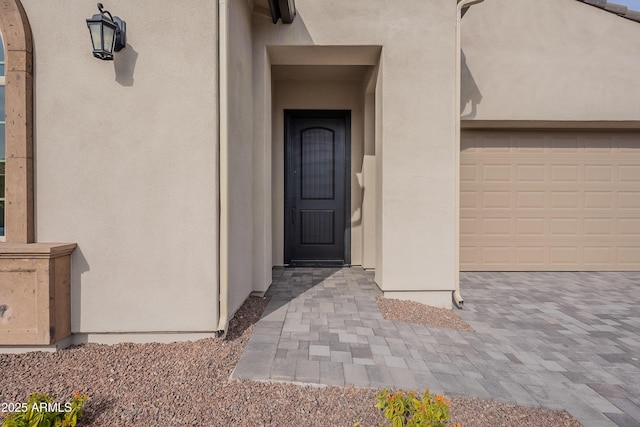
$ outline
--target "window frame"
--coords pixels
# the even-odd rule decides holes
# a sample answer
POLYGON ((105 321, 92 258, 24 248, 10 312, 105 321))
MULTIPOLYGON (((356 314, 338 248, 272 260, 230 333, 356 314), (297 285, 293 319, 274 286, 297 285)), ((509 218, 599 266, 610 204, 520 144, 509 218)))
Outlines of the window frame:
POLYGON ((5 168, 5 244, 26 244, 35 242, 34 211, 33 136, 33 44, 31 32, 27 17, 20 0, 0 0, 0 31, 3 35, 5 51, 5 168))

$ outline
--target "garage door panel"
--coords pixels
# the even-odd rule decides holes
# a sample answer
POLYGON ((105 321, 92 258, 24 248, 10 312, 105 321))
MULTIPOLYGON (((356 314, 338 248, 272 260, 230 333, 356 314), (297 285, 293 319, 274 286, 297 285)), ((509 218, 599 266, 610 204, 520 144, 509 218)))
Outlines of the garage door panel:
POLYGON ((580 222, 579 218, 549 218, 549 234, 552 238, 557 237, 578 236, 580 233, 580 222))
POLYGON ((515 149, 516 152, 531 155, 542 155, 546 152, 546 148, 539 138, 535 137, 527 138, 526 136, 522 136, 514 141, 515 149))
POLYGON ((482 176, 483 182, 504 183, 511 183, 512 179, 511 165, 487 164, 482 165, 482 176))
POLYGON ((476 263, 479 258, 478 251, 476 247, 472 246, 460 246, 459 253, 459 261, 461 265, 471 265, 476 263))
POLYGON ((561 246, 557 247, 549 247, 549 255, 550 255, 548 264, 549 266, 562 265, 574 265, 578 263, 579 255, 577 247, 571 246, 561 246))
POLYGON ((564 183, 562 182, 578 183, 580 179, 580 168, 578 165, 560 164, 555 164, 551 165, 550 164, 551 180, 554 183, 564 183))
POLYGON ((618 228, 620 236, 640 236, 640 218, 618 218, 618 228))
POLYGON ((640 257, 640 247, 636 246, 629 247, 618 247, 618 261, 620 265, 629 266, 630 268, 637 269, 637 264, 640 257))
POLYGON ((476 147, 478 148, 478 152, 482 153, 493 154, 510 154, 512 150, 513 146, 512 142, 510 137, 505 135, 495 134, 491 140, 491 144, 478 144, 476 147))
POLYGON ((516 179, 518 183, 530 183, 537 184, 541 183, 545 181, 546 169, 545 165, 537 164, 516 164, 516 179))
POLYGON ((581 206, 581 194, 577 191, 551 191, 550 198, 550 210, 559 209, 569 209, 573 211, 579 210, 581 206))
POLYGON ((505 245, 503 246, 486 246, 481 248, 481 252, 482 262, 485 265, 490 265, 497 266, 505 264, 512 264, 511 256, 512 252, 510 246, 505 245))
POLYGON ((482 191, 481 194, 482 203, 481 206, 485 209, 511 209, 511 195, 510 191, 482 191))
POLYGON ((618 154, 630 154, 636 156, 637 154, 638 144, 637 140, 635 136, 631 137, 628 136, 624 138, 619 138, 617 141, 617 150, 618 154))
POLYGON ((583 252, 584 250, 584 263, 587 265, 601 265, 605 266, 614 263, 614 258, 613 253, 615 248, 611 247, 597 246, 585 246, 583 252))
POLYGON ((516 218, 516 237, 538 237, 543 238, 546 236, 545 227, 545 220, 542 218, 516 218))
POLYGON ((548 140, 544 139, 545 143, 549 150, 552 154, 568 154, 577 155, 580 147, 580 140, 576 137, 568 135, 557 135, 553 137, 553 143, 549 144, 548 140))
POLYGON ((545 270, 556 271, 640 270, 640 133, 525 131, 465 131, 463 135, 461 161, 460 261, 462 270, 491 271, 545 270))
POLYGON ((460 181, 467 183, 474 183, 478 181, 477 175, 478 165, 461 165, 460 170, 460 181))
POLYGON ((584 209, 602 209, 611 210, 615 207, 614 204, 614 191, 584 191, 584 209))
POLYGON ((584 178, 585 182, 590 183, 601 183, 609 185, 614 181, 614 165, 590 164, 584 164, 584 178))
POLYGON ((531 209, 536 209, 538 210, 545 209, 547 205, 547 194, 543 191, 517 191, 516 196, 516 209, 520 210, 531 209))
POLYGON ((595 134, 596 136, 585 135, 582 137, 583 141, 583 149, 581 154, 587 157, 609 158, 611 159, 615 158, 617 154, 617 150, 615 138, 603 139, 600 134, 595 134))
POLYGON ((640 191, 622 191, 618 193, 618 207, 621 209, 640 209, 640 191))
POLYGON ((530 266, 544 266, 546 263, 546 251, 544 246, 521 246, 515 248, 515 253, 516 257, 515 262, 517 265, 530 266))
POLYGON ((470 237, 476 236, 478 229, 477 225, 478 220, 475 218, 461 218, 460 223, 460 227, 459 231, 461 236, 470 237))
POLYGON ((585 237, 604 237, 609 238, 613 241, 615 239, 614 232, 615 228, 613 222, 611 218, 584 218, 584 233, 583 233, 585 237))
POLYGON ((509 217, 505 218, 484 218, 482 221, 482 234, 486 236, 500 236, 507 237, 513 234, 511 227, 512 218, 509 217))
POLYGON ((467 190, 469 191, 462 190, 460 194, 460 205, 461 211, 467 209, 475 209, 477 206, 477 192, 473 190, 467 190))
POLYGON ((640 165, 631 165, 621 164, 618 168, 619 178, 619 182, 624 183, 640 183, 640 165))

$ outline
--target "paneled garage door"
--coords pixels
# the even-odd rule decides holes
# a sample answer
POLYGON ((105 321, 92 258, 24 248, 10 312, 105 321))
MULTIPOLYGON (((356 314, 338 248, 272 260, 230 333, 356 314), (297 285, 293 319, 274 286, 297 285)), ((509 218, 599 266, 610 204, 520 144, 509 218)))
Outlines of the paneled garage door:
POLYGON ((461 271, 555 271, 640 270, 640 132, 486 131, 463 131, 461 156, 460 243, 461 271))

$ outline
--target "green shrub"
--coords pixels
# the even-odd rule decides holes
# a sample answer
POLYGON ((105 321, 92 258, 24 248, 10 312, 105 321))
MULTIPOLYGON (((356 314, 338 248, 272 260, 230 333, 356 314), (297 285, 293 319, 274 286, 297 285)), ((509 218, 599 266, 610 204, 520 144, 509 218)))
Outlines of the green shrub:
POLYGON ((2 427, 71 427, 76 426, 77 421, 81 417, 84 404, 88 396, 86 394, 81 395, 76 391, 71 402, 63 404, 55 404, 50 394, 45 394, 33 393, 29 398, 26 403, 21 405, 20 411, 9 414, 2 423, 2 427))
POLYGON ((383 412, 385 417, 389 422, 386 426, 399 427, 407 426, 414 427, 444 427, 449 419, 449 408, 450 402, 441 395, 432 395, 427 388, 422 396, 413 391, 406 393, 402 391, 389 391, 384 389, 377 395, 377 403, 375 407, 383 412))

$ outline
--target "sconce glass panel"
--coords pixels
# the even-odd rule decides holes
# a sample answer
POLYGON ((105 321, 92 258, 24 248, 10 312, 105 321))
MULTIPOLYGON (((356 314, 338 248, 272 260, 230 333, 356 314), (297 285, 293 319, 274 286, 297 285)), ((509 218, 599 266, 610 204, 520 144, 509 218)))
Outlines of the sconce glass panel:
POLYGON ((115 28, 110 27, 106 25, 104 25, 103 27, 102 25, 103 31, 103 45, 105 50, 109 52, 113 52, 113 47, 115 40, 115 28))
POLYGON ((102 48, 101 43, 102 37, 101 30, 102 26, 98 23, 90 23, 89 26, 94 51, 95 50, 101 50, 102 48))

